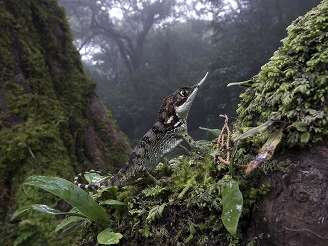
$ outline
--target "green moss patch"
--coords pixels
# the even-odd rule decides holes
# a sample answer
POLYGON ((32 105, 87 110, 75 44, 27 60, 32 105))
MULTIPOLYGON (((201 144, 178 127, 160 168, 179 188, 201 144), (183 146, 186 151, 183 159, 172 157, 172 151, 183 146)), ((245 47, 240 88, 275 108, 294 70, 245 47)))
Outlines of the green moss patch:
POLYGON ((282 42, 282 47, 276 51, 268 63, 263 66, 260 73, 252 79, 250 87, 241 96, 241 101, 238 108, 238 129, 241 133, 251 127, 258 125, 271 119, 286 123, 286 130, 284 136, 284 140, 289 146, 300 145, 317 142, 321 140, 328 135, 328 35, 328 1, 324 0, 321 4, 304 16, 297 19, 288 28, 288 36, 282 42))

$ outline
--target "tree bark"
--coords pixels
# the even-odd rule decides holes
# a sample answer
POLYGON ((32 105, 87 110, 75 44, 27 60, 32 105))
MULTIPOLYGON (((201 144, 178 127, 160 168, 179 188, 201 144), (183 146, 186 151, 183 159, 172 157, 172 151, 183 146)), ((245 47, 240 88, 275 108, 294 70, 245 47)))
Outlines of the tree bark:
MULTIPOLYGON (((29 192, 27 197, 23 191, 21 185, 27 176, 37 174, 59 176, 72 180, 75 173, 88 169, 115 170, 125 163, 129 147, 123 134, 117 127, 109 112, 99 100, 95 93, 95 85, 84 72, 78 53, 72 44, 70 32, 63 9, 58 7, 57 2, 53 0, 0 0, 0 160, 0 245, 10 245, 24 239, 24 245, 47 245, 49 241, 53 245, 73 245, 68 242, 64 242, 51 232, 54 228, 54 219, 41 216, 31 216, 27 224, 10 224, 8 220, 14 209, 25 204, 45 202, 45 197, 35 191, 29 192), (47 225, 40 227, 40 221, 47 225)), ((57 201, 51 198, 47 199, 54 205, 61 206, 57 201)))

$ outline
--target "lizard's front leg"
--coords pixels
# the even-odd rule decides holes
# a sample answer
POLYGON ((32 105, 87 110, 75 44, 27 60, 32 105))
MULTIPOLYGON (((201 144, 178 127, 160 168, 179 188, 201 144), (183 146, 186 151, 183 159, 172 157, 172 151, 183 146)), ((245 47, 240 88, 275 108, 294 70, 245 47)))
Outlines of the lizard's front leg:
POLYGON ((201 148, 197 143, 187 132, 184 132, 180 134, 180 137, 187 143, 190 148, 197 150, 197 152, 203 153, 202 152, 204 151, 201 148))

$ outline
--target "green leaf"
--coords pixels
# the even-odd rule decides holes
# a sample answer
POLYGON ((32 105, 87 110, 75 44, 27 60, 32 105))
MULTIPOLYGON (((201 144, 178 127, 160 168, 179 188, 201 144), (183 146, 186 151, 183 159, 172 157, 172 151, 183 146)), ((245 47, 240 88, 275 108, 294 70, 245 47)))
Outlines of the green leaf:
POLYGON ((246 138, 251 137, 255 135, 268 129, 274 122, 274 121, 270 119, 270 120, 267 121, 259 126, 252 128, 246 132, 242 134, 235 139, 235 141, 238 141, 246 138))
POLYGON ((42 204, 35 204, 31 205, 31 207, 32 209, 37 211, 43 213, 54 215, 59 215, 68 214, 65 212, 63 212, 52 208, 46 205, 42 204))
POLYGON ((301 132, 306 132, 307 130, 307 124, 305 122, 297 121, 295 122, 290 126, 297 128, 296 129, 301 132))
POLYGON ((164 204, 154 206, 149 212, 149 213, 146 219, 149 223, 150 222, 154 221, 162 216, 164 209, 166 205, 166 203, 162 203, 164 204))
POLYGON ((178 199, 182 199, 183 197, 189 190, 191 188, 195 185, 196 181, 195 182, 195 177, 190 178, 186 183, 185 186, 181 192, 179 193, 178 198, 178 199))
POLYGON ((78 228, 86 219, 80 217, 74 216, 70 216, 62 220, 56 227, 55 232, 63 232, 70 231, 74 228, 78 228))
POLYGON ((109 200, 102 201, 98 204, 103 205, 109 205, 114 207, 118 207, 127 206, 127 204, 123 202, 116 200, 109 199, 109 200))
POLYGON ((243 199, 241 191, 240 193, 238 182, 232 179, 230 176, 227 175, 220 181, 221 187, 222 203, 223 209, 221 217, 223 224, 230 234, 235 235, 237 230, 238 223, 242 212, 243 204, 243 199))
POLYGON ((158 185, 155 185, 157 186, 147 188, 142 191, 143 195, 144 193, 146 197, 155 197, 163 193, 163 192, 168 190, 168 188, 166 187, 162 187, 158 185))
POLYGON ((83 215, 78 213, 68 212, 63 212, 52 208, 46 205, 42 204, 31 204, 33 205, 24 206, 24 207, 19 209, 12 215, 11 220, 14 220, 25 213, 30 210, 34 210, 39 212, 48 214, 53 215, 73 215, 81 217, 86 217, 83 215))
POLYGON ((12 221, 19 217, 31 209, 31 206, 29 205, 27 206, 23 206, 25 207, 19 208, 19 209, 15 211, 11 218, 11 222, 12 221))
POLYGON ((301 134, 301 143, 305 144, 309 142, 310 138, 310 136, 311 136, 309 132, 305 132, 301 134))
POLYGON ((220 129, 213 129, 202 127, 200 127, 198 128, 209 133, 214 137, 218 137, 220 132, 220 129))
POLYGON ((108 218, 106 213, 104 209, 86 192, 69 181, 61 178, 56 177, 40 176, 32 176, 27 178, 23 185, 33 186, 47 191, 64 200, 72 206, 77 208, 80 212, 91 220, 101 224, 108 222, 108 218))
POLYGON ((193 223, 189 221, 189 233, 190 233, 188 237, 185 239, 184 243, 186 243, 186 244, 190 242, 191 242, 192 238, 193 239, 196 232, 195 224, 193 224, 193 223))
POLYGON ((100 244, 109 245, 118 244, 120 240, 123 236, 121 233, 117 233, 113 232, 109 227, 98 234, 97 239, 98 243, 100 244))

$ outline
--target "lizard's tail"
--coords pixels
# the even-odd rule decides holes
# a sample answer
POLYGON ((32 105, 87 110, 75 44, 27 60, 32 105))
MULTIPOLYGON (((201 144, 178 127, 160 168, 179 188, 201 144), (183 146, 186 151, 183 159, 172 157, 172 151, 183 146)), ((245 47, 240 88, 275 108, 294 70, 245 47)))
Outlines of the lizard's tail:
POLYGON ((137 166, 133 168, 129 168, 129 166, 125 166, 119 170, 119 172, 112 176, 101 176, 101 172, 93 170, 83 173, 79 173, 74 179, 74 184, 82 189, 86 190, 93 191, 110 186, 114 186, 121 187, 131 184, 136 178, 141 176, 145 171, 143 166, 137 166))
POLYGON ((103 174, 99 171, 91 170, 83 173, 79 173, 78 175, 74 177, 74 184, 78 186, 80 188, 84 190, 93 191, 110 186, 117 186, 119 187, 124 186, 125 182, 124 181, 124 175, 125 168, 122 168, 118 173, 113 176, 104 176, 100 174, 103 174))
POLYGON ((101 172, 99 171, 92 170, 82 173, 80 173, 76 176, 74 178, 74 184, 78 186, 80 188, 84 190, 94 191, 99 189, 104 185, 104 181, 109 179, 109 177, 107 177, 101 176, 101 172), (96 176, 96 180, 95 181, 91 179, 95 179, 95 175, 96 176))

